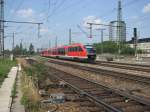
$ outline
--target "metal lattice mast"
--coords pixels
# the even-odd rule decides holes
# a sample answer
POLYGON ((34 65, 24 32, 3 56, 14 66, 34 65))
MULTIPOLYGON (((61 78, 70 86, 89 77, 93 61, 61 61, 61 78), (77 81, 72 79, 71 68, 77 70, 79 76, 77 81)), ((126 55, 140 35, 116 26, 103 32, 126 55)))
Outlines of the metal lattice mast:
POLYGON ((121 31, 122 27, 121 28, 122 17, 122 13, 121 0, 119 0, 118 3, 118 9, 117 22, 117 33, 116 31, 117 35, 117 39, 116 37, 117 41, 118 47, 118 55, 120 55, 121 49, 120 50, 121 45, 120 45, 122 40, 123 40, 121 35, 121 31))
POLYGON ((121 33, 121 29, 122 29, 121 25, 122 19, 122 13, 121 0, 119 0, 118 3, 118 9, 117 13, 118 11, 117 18, 117 39, 118 43, 120 43, 120 41, 124 40, 120 38, 122 38, 121 33))
POLYGON ((118 12, 117 19, 118 21, 122 21, 122 11, 121 0, 119 0, 118 3, 118 12))

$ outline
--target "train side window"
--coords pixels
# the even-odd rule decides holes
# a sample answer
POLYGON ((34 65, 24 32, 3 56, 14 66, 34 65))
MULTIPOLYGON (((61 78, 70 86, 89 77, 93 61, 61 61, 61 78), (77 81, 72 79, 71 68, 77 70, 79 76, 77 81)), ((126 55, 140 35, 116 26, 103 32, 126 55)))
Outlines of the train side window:
POLYGON ((58 49, 58 54, 61 54, 61 49, 58 49))
POLYGON ((72 49, 72 52, 74 52, 74 46, 72 49))
POLYGON ((72 51, 74 52, 75 51, 75 47, 72 47, 72 51))
POLYGON ((71 52, 73 52, 73 48, 71 46, 71 52))
POLYGON ((77 47, 77 51, 79 51, 79 47, 77 47))
POLYGON ((63 50, 63 54, 65 55, 65 47, 63 50))
POLYGON ((71 48, 69 46, 68 51, 71 52, 71 48))
POLYGON ((71 48, 69 48, 69 52, 71 52, 71 48))
POLYGON ((63 47, 62 49, 62 53, 64 56, 65 52, 65 49, 63 47))
POLYGON ((77 51, 77 47, 74 47, 75 53, 77 51))
POLYGON ((77 52, 78 51, 78 47, 75 47, 75 51, 77 52))
POLYGON ((78 47, 78 51, 83 51, 81 47, 79 45, 78 47))
POLYGON ((68 52, 70 52, 70 48, 68 48, 68 52))
POLYGON ((70 48, 70 52, 72 52, 72 48, 70 48))
POLYGON ((77 47, 75 47, 75 53, 77 51, 77 47))
POLYGON ((73 47, 71 47, 71 52, 73 52, 73 47))
POLYGON ((73 53, 75 51, 75 47, 73 47, 73 53))

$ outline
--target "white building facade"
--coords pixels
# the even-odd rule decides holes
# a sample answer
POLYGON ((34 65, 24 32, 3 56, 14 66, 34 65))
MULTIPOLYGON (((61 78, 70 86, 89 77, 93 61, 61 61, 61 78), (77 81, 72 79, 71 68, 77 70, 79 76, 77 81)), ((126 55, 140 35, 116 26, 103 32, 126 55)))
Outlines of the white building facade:
MULTIPOLYGON (((144 57, 150 57, 150 38, 142 38, 144 39, 140 39, 138 40, 137 49, 143 50, 142 51, 142 52, 141 56, 144 57)), ((131 48, 134 48, 134 44, 132 43, 134 43, 133 38, 132 40, 128 42, 131 48)))

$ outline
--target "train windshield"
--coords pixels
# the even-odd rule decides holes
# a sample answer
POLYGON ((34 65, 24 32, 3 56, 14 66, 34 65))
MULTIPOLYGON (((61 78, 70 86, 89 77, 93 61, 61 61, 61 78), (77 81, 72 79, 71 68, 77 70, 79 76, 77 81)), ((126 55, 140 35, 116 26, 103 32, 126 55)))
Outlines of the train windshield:
POLYGON ((86 48, 88 53, 94 53, 95 55, 96 51, 93 47, 94 46, 86 45, 85 48, 86 48))

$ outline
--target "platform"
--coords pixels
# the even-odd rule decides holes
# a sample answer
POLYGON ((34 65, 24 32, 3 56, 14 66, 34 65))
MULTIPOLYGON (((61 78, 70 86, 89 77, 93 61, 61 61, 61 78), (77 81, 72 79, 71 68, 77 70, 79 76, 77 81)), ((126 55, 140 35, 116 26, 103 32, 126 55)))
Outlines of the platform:
POLYGON ((4 82, 3 82, 1 87, 0 90, 0 112, 9 112, 10 110, 11 102, 12 100, 11 95, 11 91, 12 91, 16 76, 17 75, 18 67, 13 67, 10 71, 7 78, 5 78, 4 82))

